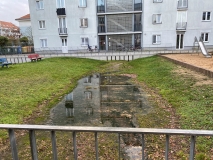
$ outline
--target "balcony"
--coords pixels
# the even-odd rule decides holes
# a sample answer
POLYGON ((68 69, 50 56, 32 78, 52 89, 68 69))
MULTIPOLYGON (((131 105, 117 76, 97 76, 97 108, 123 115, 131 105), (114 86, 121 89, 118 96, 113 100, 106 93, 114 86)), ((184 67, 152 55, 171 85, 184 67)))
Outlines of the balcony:
POLYGON ((106 32, 105 27, 106 26, 98 26, 98 33, 105 33, 106 32))
POLYGON ((57 10, 56 11, 58 16, 62 16, 67 14, 66 13, 65 8, 57 8, 57 10))
POLYGON ((177 5, 177 9, 184 10, 188 8, 188 1, 186 0, 179 0, 177 5))
POLYGON ((102 6, 97 6, 97 13, 105 13, 105 6, 104 6, 100 5, 102 6))
POLYGON ((67 28, 58 28, 59 35, 63 36, 67 36, 67 28))
POLYGON ((187 26, 187 22, 180 22, 176 23, 176 30, 186 30, 187 26))
POLYGON ((142 31, 142 27, 141 24, 134 24, 134 31, 142 31))

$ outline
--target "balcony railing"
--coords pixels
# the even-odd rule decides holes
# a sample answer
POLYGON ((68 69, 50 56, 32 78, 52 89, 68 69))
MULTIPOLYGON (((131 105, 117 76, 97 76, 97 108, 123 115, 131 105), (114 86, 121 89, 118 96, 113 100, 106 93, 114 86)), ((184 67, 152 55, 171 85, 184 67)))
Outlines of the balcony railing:
POLYGON ((105 11, 105 6, 97 6, 97 13, 104 13, 105 11))
POLYGON ((142 31, 142 27, 141 24, 134 24, 134 31, 142 31))
POLYGON ((105 33, 106 32, 105 27, 106 26, 98 26, 98 33, 105 33))
MULTIPOLYGON (((158 129, 136 128, 123 128, 115 127, 117 128, 111 127, 89 127, 67 126, 58 126, 36 125, 16 125, 0 124, 0 130, 7 129, 9 133, 9 137, 11 148, 12 155, 14 160, 18 160, 18 149, 16 144, 16 140, 15 131, 18 130, 24 130, 28 131, 29 135, 31 152, 32 159, 38 159, 38 155, 36 141, 36 131, 41 131, 45 132, 49 130, 52 143, 52 149, 53 159, 58 159, 57 157, 56 132, 57 131, 72 132, 73 149, 74 153, 74 159, 77 160, 78 156, 77 139, 76 132, 90 132, 94 133, 95 142, 94 149, 95 147, 96 160, 100 159, 99 158, 98 143, 98 133, 118 133, 118 148, 120 154, 120 149, 121 136, 120 135, 124 133, 131 134, 129 133, 140 134, 141 136, 141 143, 142 149, 141 160, 145 160, 145 153, 146 145, 148 146, 149 144, 145 144, 145 137, 148 135, 165 135, 165 145, 166 143, 165 152, 165 159, 168 160, 169 151, 170 137, 174 135, 179 136, 185 135, 191 137, 190 144, 190 150, 189 148, 190 155, 189 159, 194 160, 195 156, 195 149, 196 137, 201 136, 208 136, 213 137, 213 130, 206 131, 208 130, 191 130, 169 129, 158 129)), ((120 155, 119 153, 118 158, 120 160, 120 155)))
POLYGON ((176 29, 179 30, 186 30, 187 26, 187 22, 179 22, 177 23, 176 24, 176 29))
POLYGON ((67 35, 67 28, 58 28, 59 35, 67 35))
POLYGON ((185 1, 179 0, 177 6, 178 9, 187 9, 188 7, 188 1, 186 0, 185 1))
POLYGON ((57 15, 66 15, 66 13, 65 8, 57 8, 56 13, 57 11, 57 15))

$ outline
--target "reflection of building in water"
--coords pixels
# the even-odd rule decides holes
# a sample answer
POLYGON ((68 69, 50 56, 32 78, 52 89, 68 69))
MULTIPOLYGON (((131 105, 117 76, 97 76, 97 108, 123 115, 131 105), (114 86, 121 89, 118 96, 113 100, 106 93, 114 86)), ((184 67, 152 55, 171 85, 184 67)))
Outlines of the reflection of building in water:
POLYGON ((93 124, 98 122, 99 124, 100 114, 100 89, 99 85, 100 81, 100 75, 98 74, 94 74, 93 76, 89 76, 79 80, 79 85, 74 89, 72 93, 68 94, 65 99, 66 115, 74 120, 75 125, 76 124, 81 123, 89 123, 93 124))
POLYGON ((101 117, 102 123, 109 121, 112 123, 112 126, 123 127, 133 127, 132 120, 134 113, 136 113, 136 109, 140 107, 141 103, 139 99, 139 91, 137 87, 129 83, 130 78, 125 76, 111 76, 103 75, 101 79, 101 88, 100 86, 101 94, 101 117))

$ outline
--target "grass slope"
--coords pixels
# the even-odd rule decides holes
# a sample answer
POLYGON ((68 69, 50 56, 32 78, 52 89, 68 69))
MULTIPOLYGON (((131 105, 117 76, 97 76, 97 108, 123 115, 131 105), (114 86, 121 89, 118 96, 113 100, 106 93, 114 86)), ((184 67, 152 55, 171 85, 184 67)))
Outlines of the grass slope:
POLYGON ((13 124, 22 123, 24 119, 30 116, 37 108, 38 104, 48 100, 54 95, 59 93, 62 95, 76 85, 76 81, 83 76, 93 71, 98 68, 106 62, 85 59, 63 58, 52 58, 40 61, 36 63, 29 63, 14 65, 9 68, 10 69, 4 68, 0 69, 0 73, 1 77, 0 86, 1 90, 0 95, 0 123, 7 124, 13 124))
MULTIPOLYGON (((179 75, 173 71, 177 68, 177 66, 159 57, 155 56, 149 58, 136 60, 129 63, 130 67, 131 68, 125 71, 127 72, 139 75, 138 76, 138 81, 144 82, 151 88, 157 89, 161 96, 169 102, 175 109, 180 118, 180 127, 183 129, 192 129, 213 130, 213 86, 204 84, 201 86, 195 85, 197 81, 194 77, 188 76, 179 75)), ((211 153, 208 153, 212 146, 213 139, 209 137, 204 138, 197 138, 197 155, 198 159, 204 157, 209 157, 205 154, 211 155, 211 153)), ((160 119, 165 120, 166 116, 168 118, 166 110, 163 114, 161 110, 160 114, 150 113, 150 115, 146 115, 146 118, 142 117, 139 117, 139 120, 148 122, 151 121, 151 125, 148 123, 138 122, 142 125, 139 127, 152 127, 163 128, 165 124, 158 123, 156 120, 156 123, 152 123, 154 118, 158 120, 160 119)), ((157 107, 156 110, 159 110, 157 107)))

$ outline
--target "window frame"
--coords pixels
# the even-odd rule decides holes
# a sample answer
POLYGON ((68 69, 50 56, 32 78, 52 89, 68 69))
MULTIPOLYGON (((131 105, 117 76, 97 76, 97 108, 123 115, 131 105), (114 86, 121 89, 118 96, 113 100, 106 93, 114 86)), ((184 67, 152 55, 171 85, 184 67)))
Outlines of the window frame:
POLYGON ((153 34, 152 37, 152 44, 155 45, 161 44, 161 34, 153 34), (158 41, 157 37, 160 37, 160 41, 158 41), (155 41, 154 42, 154 40, 155 40, 155 41))
POLYGON ((211 15, 211 11, 204 11, 202 15, 202 21, 211 21, 211 15), (208 19, 207 20, 208 16, 208 13, 210 13, 210 18, 208 19), (205 19, 204 16, 204 12, 205 14, 205 19))
POLYGON ((80 18, 80 28, 88 28, 88 18, 80 18))
POLYGON ((40 30, 46 29, 46 23, 45 20, 40 20, 38 21, 38 25, 40 30), (41 22, 41 23, 40 23, 41 22), (40 25, 41 24, 41 25, 40 25))
POLYGON ((36 0, 36 8, 37 10, 43 10, 44 9, 44 1, 43 0, 36 0), (42 3, 42 5, 41 4, 42 3), (41 7, 41 6, 43 6, 41 7), (43 8, 42 8, 43 7, 43 8))
POLYGON ((204 43, 208 43, 209 42, 209 32, 201 32, 201 38, 202 38, 202 40, 204 43), (207 35, 207 41, 206 41, 206 35, 207 35), (203 36, 202 35, 203 35, 203 36), (202 37, 203 37, 203 38, 202 37))
POLYGON ((65 0, 60 0, 56 0, 56 7, 59 8, 65 8, 66 4, 65 6, 65 0), (62 5, 61 1, 62 2, 63 1, 63 7, 62 5))
POLYGON ((89 37, 85 36, 86 37, 81 37, 81 46, 85 46, 89 45, 89 37))
POLYGON ((153 3, 162 3, 164 1, 162 0, 153 0, 153 3))
POLYGON ((78 5, 79 3, 78 7, 81 8, 86 8, 87 6, 87 0, 79 0, 78 5), (86 3, 83 5, 82 6, 83 3, 82 2, 86 3))
POLYGON ((162 14, 159 13, 159 14, 153 14, 152 19, 152 23, 155 24, 162 24, 162 14), (160 22, 157 22, 157 18, 158 20, 157 16, 159 15, 160 17, 160 22))
POLYGON ((40 38, 40 47, 43 48, 47 48, 48 44, 47 46, 47 38, 40 38), (43 43, 44 42, 46 43, 43 43))

